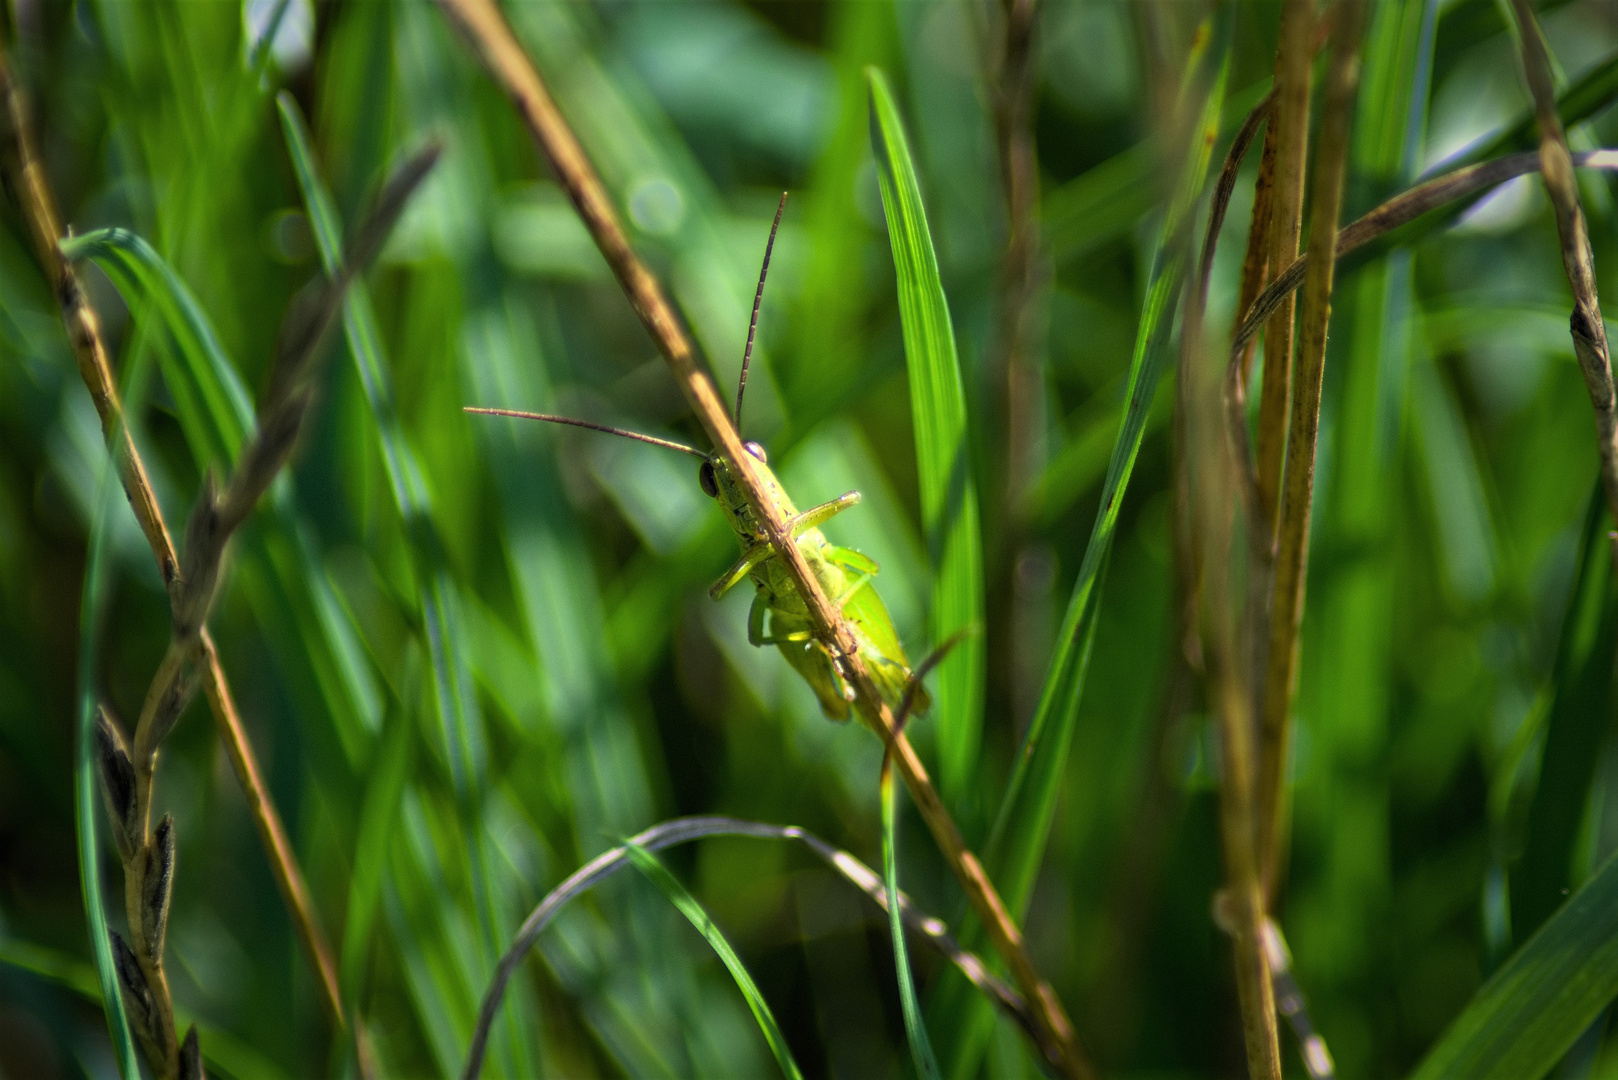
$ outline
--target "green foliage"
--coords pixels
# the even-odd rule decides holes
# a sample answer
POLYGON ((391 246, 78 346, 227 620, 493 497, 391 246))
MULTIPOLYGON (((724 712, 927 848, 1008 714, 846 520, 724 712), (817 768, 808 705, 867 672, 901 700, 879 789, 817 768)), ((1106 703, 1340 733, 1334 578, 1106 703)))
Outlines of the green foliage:
MULTIPOLYGON (((210 628, 381 1076, 458 1075, 496 961, 535 902, 619 838, 680 814, 718 813, 806 828, 875 865, 981 952, 958 889, 903 798, 884 816, 875 739, 829 722, 777 652, 746 645, 746 589, 714 605, 704 590, 736 555, 687 458, 591 433, 464 416, 464 404, 555 411, 699 442, 682 400, 521 122, 434 4, 127 4, 18 6, 6 48, 35 112, 46 165, 171 530, 180 533, 207 470, 229 471, 263 398, 284 316, 304 285, 342 259, 344 234, 392 163, 436 138, 445 154, 325 347, 312 419, 292 463, 232 543, 210 628)), ((863 492, 824 532, 881 563, 877 586, 912 657, 963 625, 982 624, 937 673, 938 706, 909 730, 1105 1076, 1231 1076, 1242 1070, 1229 947, 1208 916, 1218 886, 1217 750, 1198 679, 1181 661, 1173 580, 1173 376, 1186 257, 1205 220, 1208 172, 1273 72, 1276 4, 1204 7, 1091 0, 1040 4, 1032 108, 1042 237, 1027 359, 1036 376, 1024 431, 1010 431, 1001 335, 1008 226, 998 127, 998 3, 665 3, 509 3, 507 15, 729 397, 771 212, 791 188, 760 321, 746 426, 799 506, 863 492), (1006 490, 1013 439, 1030 462, 1026 490, 1006 490)), ((1606 1034, 1618 801, 1612 682, 1617 605, 1605 516, 1590 511, 1594 425, 1567 336, 1567 295, 1549 210, 1531 176, 1472 214, 1438 210, 1351 258, 1334 297, 1296 718, 1291 859, 1278 910, 1313 1017, 1346 1076, 1533 1075, 1577 1045, 1591 1076, 1614 1076, 1618 1047, 1606 1034)), ((80 732, 95 700, 131 718, 169 638, 168 600, 139 530, 107 478, 105 443, 13 201, 0 210, 0 1072, 46 1077, 133 1067, 105 944, 124 918, 80 732)), ((668 859, 757 984, 743 993, 666 897, 623 874, 558 912, 506 995, 485 1076, 769 1076, 775 1049, 812 1077, 904 1075, 924 1014, 944 1075, 1034 1076, 1030 1043, 930 950, 896 950, 879 911, 801 847, 709 837, 668 859), (773 1044, 756 1038, 749 1005, 780 1020, 773 1044)), ((204 704, 195 705, 163 748, 154 813, 174 812, 178 841, 168 960, 178 1012, 199 1022, 211 1076, 359 1076, 352 1048, 328 1023, 204 704)), ((1353 216, 1441 166, 1535 144, 1500 4, 1373 4, 1344 210, 1353 216)), ((1618 34, 1598 4, 1568 3, 1542 11, 1575 150, 1618 144, 1618 34)), ((1253 162, 1244 167, 1215 260, 1205 356, 1224 356, 1251 203, 1253 162)), ((1581 184, 1609 308, 1618 294, 1609 178, 1581 184)))

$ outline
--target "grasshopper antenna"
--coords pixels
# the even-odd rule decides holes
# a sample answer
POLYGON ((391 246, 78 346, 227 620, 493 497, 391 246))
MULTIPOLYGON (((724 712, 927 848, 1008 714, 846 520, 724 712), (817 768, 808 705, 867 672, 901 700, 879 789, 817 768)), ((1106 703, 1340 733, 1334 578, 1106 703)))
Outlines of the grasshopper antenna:
POLYGON ((691 446, 622 429, 579 419, 555 415, 495 408, 463 407, 463 411, 474 414, 500 416, 537 420, 566 425, 607 433, 650 444, 676 450, 708 461, 709 455, 691 446))
POLYGON ((775 238, 789 193, 783 192, 770 231, 757 288, 740 373, 734 413, 734 419, 739 432, 741 424, 742 405, 761 302, 775 238))

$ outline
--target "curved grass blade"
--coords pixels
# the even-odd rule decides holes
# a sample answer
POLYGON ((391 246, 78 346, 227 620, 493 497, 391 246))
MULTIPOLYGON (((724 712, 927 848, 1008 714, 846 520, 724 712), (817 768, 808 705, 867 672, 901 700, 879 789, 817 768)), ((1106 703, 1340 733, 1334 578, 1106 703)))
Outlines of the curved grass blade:
MULTIPOLYGON (((951 319, 910 149, 887 79, 878 68, 866 69, 871 99, 871 137, 896 274, 915 435, 924 531, 934 574, 930 637, 940 641, 962 627, 983 624, 984 593, 979 514, 967 429, 965 398, 951 319)), ((942 663, 938 675, 938 749, 943 794, 958 804, 972 784, 981 736, 985 644, 976 635, 942 663)))
POLYGON ((702 907, 650 851, 630 841, 625 841, 623 848, 632 865, 652 881, 705 938, 734 978, 783 1072, 791 1080, 802 1080, 802 1075, 766 1001, 738 956, 702 907))
POLYGON ((191 379, 167 379, 186 438, 204 462, 233 463, 253 422, 253 409, 248 395, 197 300, 178 274, 144 238, 124 228, 100 229, 63 240, 61 247, 67 260, 93 259, 131 303, 143 301, 151 305, 168 329, 180 358, 193 369, 191 379))
MULTIPOLYGON (((246 390, 197 301, 183 281, 148 242, 128 230, 114 228, 95 231, 63 241, 62 250, 68 259, 92 258, 131 304, 148 303, 165 324, 173 341, 154 334, 168 390, 174 397, 181 426, 198 467, 233 462, 253 423, 253 410, 246 390)), ((284 476, 271 485, 267 501, 278 528, 256 549, 273 584, 254 604, 266 621, 290 617, 296 628, 283 639, 302 652, 350 764, 364 760, 371 734, 378 728, 380 708, 370 674, 359 661, 361 651, 339 617, 330 585, 293 510, 289 480, 284 476)))
MULTIPOLYGON (((775 825, 720 816, 697 816, 672 819, 648 828, 631 839, 644 850, 654 851, 711 836, 733 836, 798 841, 885 910, 890 906, 883 879, 858 859, 799 827, 775 825)), ((626 867, 629 855, 622 846, 610 849, 580 868, 547 894, 528 917, 503 957, 484 998, 461 1080, 475 1080, 480 1075, 487 1036, 511 976, 558 913, 569 902, 626 867)), ((1027 1036, 1038 1038, 1027 1004, 1013 988, 989 971, 978 956, 962 949, 948 933, 942 921, 921 912, 904 893, 897 894, 905 924, 953 963, 978 989, 1017 1022, 1027 1036)))
POLYGON ((1409 1080, 1537 1080, 1556 1064, 1585 1029, 1618 994, 1618 860, 1610 859, 1512 956, 1478 992, 1414 1072, 1409 1080))
POLYGON ((905 1028, 917 1074, 924 1080, 939 1080, 940 1073, 917 999, 898 898, 897 841, 897 799, 889 755, 885 754, 880 779, 880 793, 882 817, 884 879, 888 903, 888 917, 905 1028))

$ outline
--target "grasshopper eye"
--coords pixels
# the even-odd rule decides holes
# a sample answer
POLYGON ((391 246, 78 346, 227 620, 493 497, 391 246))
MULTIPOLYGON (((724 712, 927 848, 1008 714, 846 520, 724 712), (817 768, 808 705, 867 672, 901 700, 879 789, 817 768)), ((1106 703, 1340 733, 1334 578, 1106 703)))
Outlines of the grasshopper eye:
POLYGON ((767 464, 768 460, 766 452, 762 446, 756 442, 749 441, 744 444, 744 448, 761 463, 767 464))
POLYGON ((714 468, 712 462, 705 460, 699 468, 699 485, 708 496, 717 498, 719 492, 714 468))

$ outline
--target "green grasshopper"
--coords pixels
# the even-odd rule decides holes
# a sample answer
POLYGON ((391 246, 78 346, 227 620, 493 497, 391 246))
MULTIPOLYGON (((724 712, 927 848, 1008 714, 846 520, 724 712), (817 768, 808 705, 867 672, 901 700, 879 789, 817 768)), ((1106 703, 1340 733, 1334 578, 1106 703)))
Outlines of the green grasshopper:
MULTIPOLYGON (((847 721, 853 694, 835 658, 813 636, 808 606, 764 532, 731 467, 720 452, 707 453, 684 444, 574 418, 510 410, 467 407, 466 412, 540 420, 599 431, 683 452, 701 459, 698 478, 702 490, 717 501, 741 548, 741 557, 708 591, 715 601, 749 577, 756 588, 748 619, 748 641, 756 647, 774 645, 813 690, 827 718, 847 721)), ((800 513, 768 467, 766 451, 751 440, 743 446, 759 462, 766 484, 764 495, 788 524, 788 530, 821 588, 850 624, 867 672, 890 707, 899 708, 909 690, 908 713, 924 713, 931 702, 923 688, 912 682, 911 668, 884 604, 872 584, 879 565, 865 554, 829 543, 818 527, 861 500, 857 490, 800 513)), ((734 417, 738 430, 761 302, 775 237, 786 201, 784 194, 770 231, 757 288, 738 384, 734 417)))

